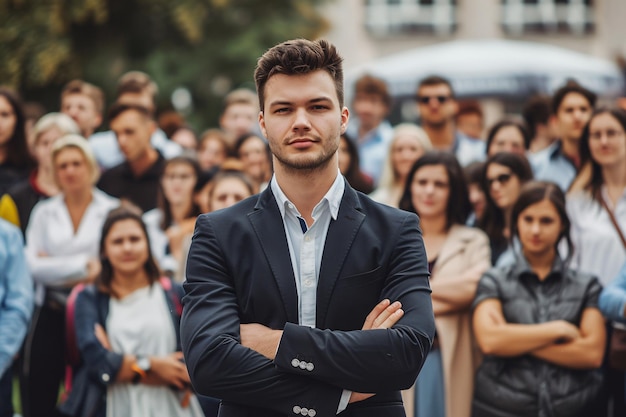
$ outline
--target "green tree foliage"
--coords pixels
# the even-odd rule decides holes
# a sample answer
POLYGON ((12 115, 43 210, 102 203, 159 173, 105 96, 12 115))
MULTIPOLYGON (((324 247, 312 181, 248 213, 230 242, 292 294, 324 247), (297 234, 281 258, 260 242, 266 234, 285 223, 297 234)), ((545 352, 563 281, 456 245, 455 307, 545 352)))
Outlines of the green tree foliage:
POLYGON ((159 106, 167 107, 171 92, 178 87, 187 87, 193 94, 194 112, 187 116, 196 127, 215 125, 222 97, 229 89, 241 86, 253 87, 252 73, 257 58, 269 47, 281 41, 296 37, 316 38, 326 29, 326 21, 318 14, 317 7, 323 0, 17 0, 0 0, 0 72, 0 84, 10 85, 23 92, 26 98, 41 100, 50 111, 58 109, 58 94, 62 86, 71 79, 80 78, 102 87, 111 101, 117 78, 126 71, 135 69, 148 72, 160 87, 159 106))

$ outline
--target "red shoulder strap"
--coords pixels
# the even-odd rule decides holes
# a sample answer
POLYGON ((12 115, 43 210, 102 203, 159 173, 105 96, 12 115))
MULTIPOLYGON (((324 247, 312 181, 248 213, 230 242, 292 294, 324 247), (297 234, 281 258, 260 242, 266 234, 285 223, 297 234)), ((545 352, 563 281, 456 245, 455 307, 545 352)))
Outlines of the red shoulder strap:
POLYGON ((85 286, 82 282, 74 286, 67 300, 65 315, 65 323, 66 327, 65 336, 65 360, 66 364, 65 369, 65 395, 68 395, 72 388, 73 372, 73 368, 79 364, 80 360, 80 353, 77 344, 75 330, 75 305, 78 294, 83 290, 85 286))
POLYGON ((170 279, 166 277, 161 277, 159 281, 164 290, 169 294, 174 305, 178 316, 182 316, 182 306, 178 297, 178 295, 172 288, 172 284, 170 279))
POLYGON ((85 285, 81 283, 74 286, 67 300, 65 315, 66 332, 66 361, 72 365, 77 365, 80 359, 80 355, 76 341, 75 326, 75 305, 78 294, 84 289, 85 285))

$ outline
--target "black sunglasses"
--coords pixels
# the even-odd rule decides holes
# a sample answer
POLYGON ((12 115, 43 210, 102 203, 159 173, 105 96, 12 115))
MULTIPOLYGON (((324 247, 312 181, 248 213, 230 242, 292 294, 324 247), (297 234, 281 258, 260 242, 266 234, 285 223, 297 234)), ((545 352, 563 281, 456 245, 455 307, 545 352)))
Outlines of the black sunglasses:
POLYGON ((429 104, 432 99, 436 99, 439 103, 439 104, 443 104, 444 103, 451 98, 450 96, 440 95, 436 96, 417 96, 416 99, 419 103, 424 104, 429 104))
POLYGON ((513 174, 512 173, 508 173, 506 174, 501 174, 496 177, 492 179, 487 179, 487 184, 490 189, 496 181, 497 182, 502 185, 505 185, 511 178, 513 174))

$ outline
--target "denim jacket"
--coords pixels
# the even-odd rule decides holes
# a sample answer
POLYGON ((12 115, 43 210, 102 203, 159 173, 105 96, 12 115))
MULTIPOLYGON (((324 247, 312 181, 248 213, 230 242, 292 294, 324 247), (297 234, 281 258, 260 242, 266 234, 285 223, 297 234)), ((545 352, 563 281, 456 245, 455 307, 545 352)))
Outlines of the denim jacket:
POLYGON ((0 377, 10 367, 13 357, 19 349, 26 333, 32 313, 33 305, 33 284, 25 258, 22 234, 18 228, 0 218, 0 377))
MULTIPOLYGON (((64 413, 71 416, 104 416, 106 407, 106 387, 110 384, 115 383, 117 374, 122 364, 124 354, 106 350, 95 336, 94 328, 95 324, 100 324, 106 331, 106 321, 108 316, 110 296, 100 291, 95 286, 91 285, 80 292, 76 299, 75 310, 75 323, 76 339, 81 356, 81 362, 74 373, 73 388, 67 400, 61 405, 60 410, 64 413)), ((184 293, 180 285, 173 283, 169 290, 163 289, 168 305, 177 340, 177 351, 181 351, 180 340, 180 301, 184 293)))

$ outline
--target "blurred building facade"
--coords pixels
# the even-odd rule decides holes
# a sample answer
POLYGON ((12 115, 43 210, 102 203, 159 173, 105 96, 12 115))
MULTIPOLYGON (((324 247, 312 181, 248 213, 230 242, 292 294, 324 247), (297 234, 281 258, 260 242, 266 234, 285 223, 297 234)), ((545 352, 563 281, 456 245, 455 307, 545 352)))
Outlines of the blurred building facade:
MULTIPOLYGON (((347 71, 377 59, 422 47, 453 41, 464 40, 496 39, 535 42, 552 45, 613 61, 618 57, 626 57, 626 26, 623 22, 626 12, 626 0, 330 0, 323 6, 323 13, 330 22, 330 31, 324 36, 336 44, 344 57, 347 71)), ((482 98, 488 123, 497 119, 503 114, 517 111, 519 104, 496 99, 482 98)))
POLYGON ((626 26, 623 21, 626 16, 626 1, 622 0, 331 0, 324 5, 324 14, 331 23, 331 28, 326 37, 338 46, 346 59, 346 67, 350 67, 383 56, 405 50, 451 40, 492 38, 543 42, 604 58, 613 59, 617 55, 626 55, 626 26))

